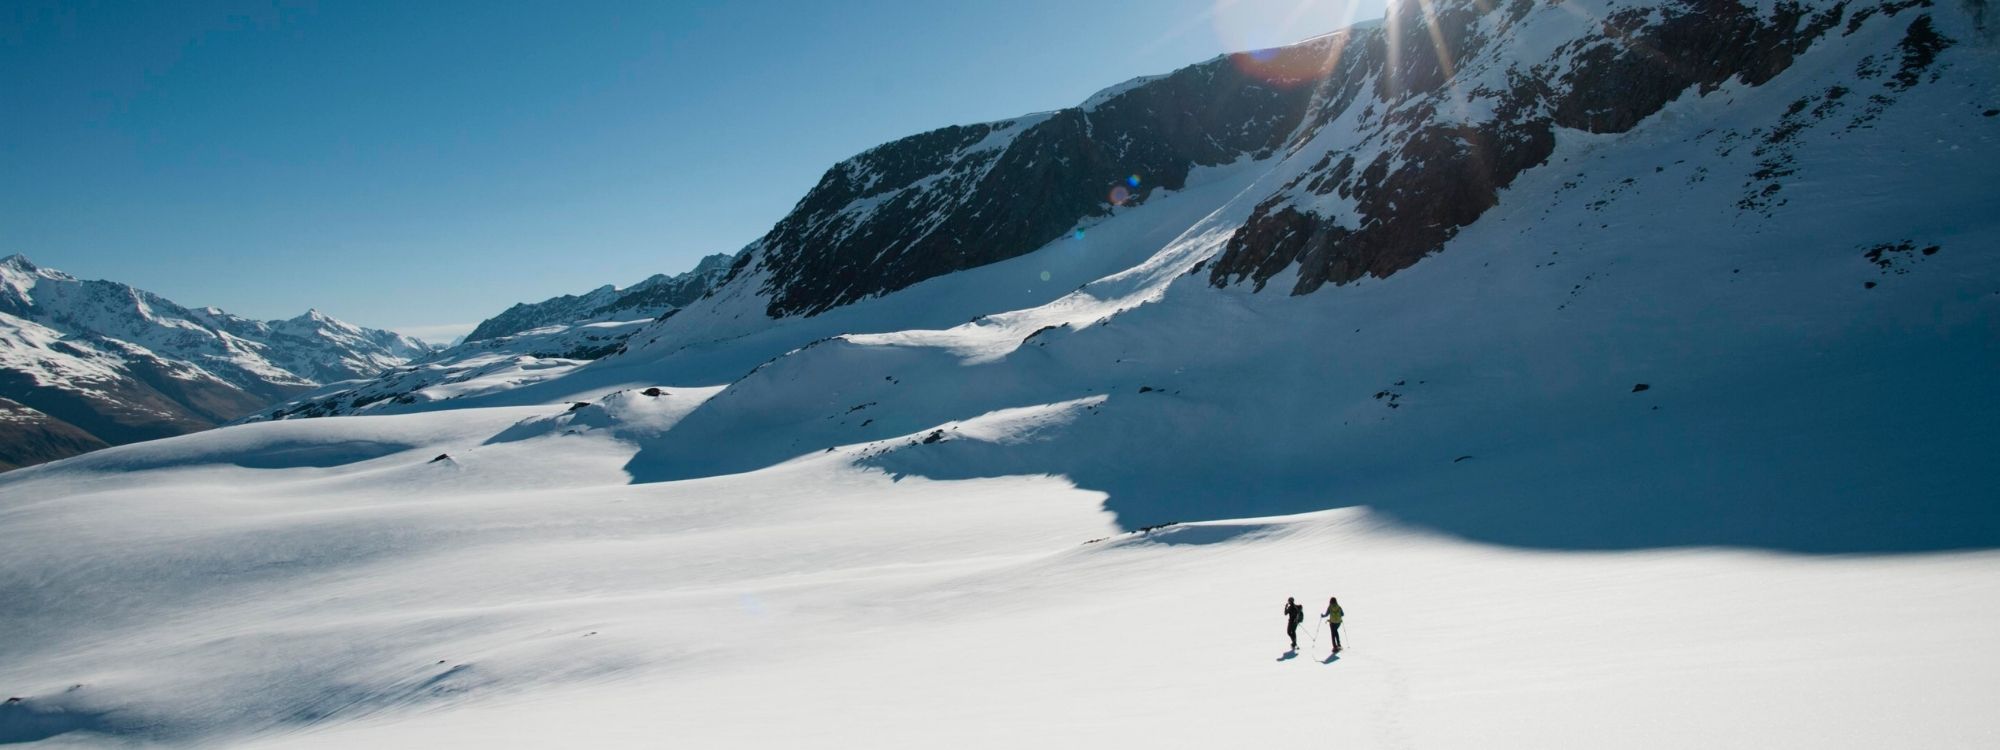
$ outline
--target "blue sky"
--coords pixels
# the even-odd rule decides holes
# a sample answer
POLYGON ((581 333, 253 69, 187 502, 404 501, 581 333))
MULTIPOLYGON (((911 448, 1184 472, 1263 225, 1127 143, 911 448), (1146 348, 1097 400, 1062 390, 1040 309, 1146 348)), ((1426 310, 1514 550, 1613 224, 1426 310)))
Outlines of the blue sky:
POLYGON ((686 269, 702 254, 735 251, 778 220, 833 162, 878 143, 930 128, 1074 105, 1096 90, 1133 76, 1167 71, 1227 51, 1293 41, 1380 14, 1382 4, 1283 0, 1027 0, 1015 2, 694 0, 650 3, 352 2, 302 3, 15 1, 0 9, 0 247, 83 277, 122 280, 190 305, 213 305, 258 318, 291 317, 312 306, 352 322, 438 336, 521 302, 686 269))

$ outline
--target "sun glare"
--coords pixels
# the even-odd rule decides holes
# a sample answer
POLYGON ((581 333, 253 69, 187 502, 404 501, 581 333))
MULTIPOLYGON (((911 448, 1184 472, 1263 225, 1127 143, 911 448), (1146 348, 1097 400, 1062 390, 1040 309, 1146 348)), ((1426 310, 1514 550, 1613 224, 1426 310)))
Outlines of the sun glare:
POLYGON ((1341 0, 1216 0, 1209 14, 1214 32, 1225 49, 1239 50, 1230 58, 1239 70, 1277 86, 1286 87, 1301 85, 1320 79, 1337 65, 1345 46, 1345 36, 1332 39, 1331 47, 1296 48, 1298 43, 1353 24, 1359 13, 1358 3, 1341 0))

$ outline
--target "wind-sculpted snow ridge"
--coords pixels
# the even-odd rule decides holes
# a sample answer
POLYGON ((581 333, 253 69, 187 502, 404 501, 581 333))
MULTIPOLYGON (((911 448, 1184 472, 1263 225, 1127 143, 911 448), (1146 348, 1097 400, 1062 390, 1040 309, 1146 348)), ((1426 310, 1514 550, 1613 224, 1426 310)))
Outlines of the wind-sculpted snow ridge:
POLYGON ((156 295, 117 282, 81 280, 14 255, 0 261, 0 394, 51 419, 69 437, 59 440, 10 434, 0 442, 0 451, 52 458, 71 453, 49 453, 54 447, 117 444, 206 429, 323 382, 370 376, 430 352, 430 346, 399 334, 354 326, 313 310, 288 321, 256 321, 211 308, 188 309, 156 295), (80 431, 90 439, 75 439, 67 430, 80 431))

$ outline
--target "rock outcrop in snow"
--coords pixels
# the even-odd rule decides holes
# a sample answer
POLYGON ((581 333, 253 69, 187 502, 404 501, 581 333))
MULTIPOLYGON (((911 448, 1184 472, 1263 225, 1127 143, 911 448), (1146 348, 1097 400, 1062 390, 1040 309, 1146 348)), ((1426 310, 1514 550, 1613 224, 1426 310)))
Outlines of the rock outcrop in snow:
MULTIPOLYGON (((1342 38, 1344 49, 1321 84, 1309 125, 1293 138, 1290 152, 1316 160, 1263 202, 1213 265, 1209 276, 1218 286, 1249 279, 1259 288, 1286 269, 1298 268, 1293 293, 1395 272, 1438 250, 1463 227, 1476 221, 1524 171, 1547 165, 1559 132, 1610 134, 1628 132, 1682 95, 1708 96, 1730 82, 1755 88, 1771 80, 1848 17, 1850 2, 1807 4, 1784 0, 1766 9, 1723 0, 1612 5, 1601 16, 1579 24, 1575 16, 1522 0, 1493 6, 1469 3, 1396 3, 1386 24, 1369 34, 1342 38), (1561 30, 1592 32, 1551 45, 1521 43, 1561 30)), ((1783 187, 1770 173, 1747 187, 1752 198, 1767 201, 1783 187)), ((1855 13, 1902 9, 1910 3, 1856 4, 1855 13)), ((1927 60, 1907 60, 1898 75, 1922 76, 1927 60)), ((1909 35, 1930 28, 1927 15, 1909 22, 1909 35)))
MULTIPOLYGON (((833 447, 889 472, 949 479, 1048 473, 1103 491, 1127 528, 1186 518, 1289 512, 1357 501, 1460 535, 1541 546, 1758 543, 1792 549, 1864 548, 1884 542, 1869 529, 1898 525, 1897 543, 1956 549, 2000 538, 2000 518, 1941 521, 1982 490, 1971 447, 1991 443, 1986 419, 1947 405, 1980 402, 1996 305, 1990 190, 1996 168, 1995 50, 1975 5, 1849 2, 1747 4, 1691 0, 1484 4, 1468 1, 1402 5, 1392 17, 1278 52, 1229 58, 1234 71, 1280 60, 1273 81, 1309 81, 1299 120, 1272 148, 1246 146, 1188 171, 1185 183, 1085 218, 1023 255, 920 279, 894 275, 832 288, 797 281, 802 261, 859 271, 906 246, 897 238, 792 245, 783 227, 752 245, 723 289, 633 337, 627 349, 544 388, 547 397, 637 381, 728 386, 665 433, 629 435, 644 447, 628 468, 642 482, 744 473, 833 447), (968 436, 981 419, 1022 410, 1051 412, 1032 435, 968 436), (1496 514, 1419 499, 1465 494, 1438 466, 1480 479, 1496 514), (1823 503, 1841 503, 1842 521, 1774 528, 1768 519, 1809 517, 1823 503), (1626 488, 1635 465, 1708 467, 1626 488), (1629 496, 1616 515, 1590 512, 1591 495, 1614 485, 1629 496), (1689 528, 1688 510, 1732 520, 1726 534, 1689 528), (1907 436, 1863 450, 1843 433, 1907 436), (1538 476, 1564 476, 1565 491, 1527 490, 1538 476), (1887 476, 1923 492, 1871 492, 1887 476), (1767 489, 1782 474, 1796 491, 1767 489)), ((890 152, 969 154, 964 133, 948 147, 898 141, 849 164, 888 160, 890 152)), ((821 207, 810 197, 788 221, 873 209, 865 197, 821 207)), ((1159 84, 1142 80, 1071 116, 1089 119, 1159 84)), ((997 171, 950 193, 950 205, 980 204, 997 171)), ((917 185, 956 174, 950 166, 884 181, 917 185)), ((1001 146, 1017 150, 1048 117, 1001 146)))
MULTIPOLYGON (((1256 185, 1255 208, 1204 272, 1217 286, 1249 281, 1258 289, 1282 274, 1293 293, 1395 272, 1434 252, 1491 208, 1523 173, 1547 167, 1559 137, 1627 133, 1677 99, 1714 97, 1727 87, 1761 87, 1823 41, 1895 24, 1895 40, 1860 59, 1851 84, 1818 91, 1813 119, 1837 115, 1860 127, 1918 83, 1934 78, 1937 53, 1959 42, 1934 26, 1931 0, 1884 0, 1754 3, 1714 0, 1491 3, 1447 0, 1394 4, 1388 18, 1273 50, 1236 54, 1112 87, 1077 107, 991 123, 943 128, 884 144, 834 166, 788 215, 740 256, 720 297, 755 296, 768 318, 816 315, 938 276, 1021 256, 1163 190, 1180 190, 1190 170, 1242 160, 1260 161, 1275 178, 1256 185)), ((1759 211, 1782 201, 1786 170, 1780 154, 1741 187, 1742 206, 1759 211)), ((1803 121, 1760 131, 1756 150, 1778 153, 1803 121)), ((1982 26, 1984 3, 1971 3, 1973 23, 1982 26)))
POLYGON ((81 280, 14 255, 0 260, 0 396, 35 414, 42 438, 10 429, 0 450, 41 461, 69 454, 63 451, 177 435, 232 421, 270 403, 326 382, 367 377, 431 352, 431 346, 400 334, 350 325, 315 310, 289 320, 259 322, 213 308, 189 309, 152 293, 116 282, 81 280))
MULTIPOLYGON (((941 275, 1020 256, 1070 232, 1080 221, 1141 202, 1155 189, 1181 190, 1191 169, 1228 163, 1245 154, 1271 155, 1296 128, 1311 99, 1312 89, 1289 77, 1274 80, 1237 65, 1235 58, 1218 58, 1095 96, 1086 106, 977 125, 946 127, 879 146, 832 167, 794 209, 754 246, 757 251, 739 260, 737 276, 758 279, 773 317, 818 313, 941 275), (762 274, 741 273, 750 264, 762 274)), ((1276 51, 1270 69, 1299 68, 1326 54, 1326 43, 1317 42, 1276 51)))

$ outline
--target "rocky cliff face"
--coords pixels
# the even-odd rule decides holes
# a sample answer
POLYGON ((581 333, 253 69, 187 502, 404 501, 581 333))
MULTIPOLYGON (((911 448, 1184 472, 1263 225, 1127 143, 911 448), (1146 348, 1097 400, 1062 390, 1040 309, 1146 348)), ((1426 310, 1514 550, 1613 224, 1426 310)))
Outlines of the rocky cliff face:
MULTIPOLYGON (((1217 287, 1246 283, 1259 291, 1283 273, 1292 294, 1395 272, 1433 252, 1489 210, 1522 173, 1545 166, 1560 134, 1623 134, 1679 98, 1766 84, 1829 35, 1850 35, 1869 22, 1905 27, 1902 44, 1875 57, 1858 72, 1871 90, 1827 91, 1820 96, 1878 110, 1925 77, 1937 51, 1958 42, 1934 31, 1927 14, 1933 0, 1834 0, 1740 3, 1733 0, 1613 0, 1609 2, 1442 0, 1395 4, 1387 18, 1279 49, 1232 55, 1114 87, 1078 107, 991 123, 943 128, 879 146, 832 167, 791 213, 739 257, 728 284, 754 286, 770 318, 810 316, 939 276, 1023 255, 1121 207, 1145 202, 1155 189, 1178 190, 1193 167, 1249 160, 1269 165, 1257 208, 1203 272, 1217 287)), ((1784 166, 1776 162, 1742 194, 1744 210, 1761 210, 1782 201, 1784 166)), ((1967 6, 1983 19, 1983 1, 1967 6)))
POLYGON ((1746 221, 1771 217, 1798 189, 1791 154, 1801 139, 1860 129, 1937 78, 1940 52, 1966 42, 1960 15, 1935 24, 1930 0, 1783 0, 1762 4, 1709 0, 1627 0, 1490 2, 1401 3, 1388 17, 1279 49, 1231 55, 1112 87, 1072 108, 995 122, 939 129, 882 145, 833 166, 783 220, 737 255, 719 284, 662 321, 633 328, 572 327, 634 291, 611 288, 515 308, 483 326, 478 345, 357 387, 317 393, 265 412, 271 418, 411 409, 563 379, 573 367, 620 384, 638 368, 712 385, 817 340, 851 334, 948 327, 1047 302, 1113 273, 1120 289, 1185 260, 1182 276, 1220 290, 1301 294, 1400 271, 1447 246, 1506 200, 1539 207, 1574 199, 1566 149, 1599 148, 1651 159, 1652 145, 1629 140, 1673 110, 1712 125, 1690 137, 1708 155, 1647 164, 1650 174, 1687 171, 1683 192, 1694 201, 1722 198, 1746 221), (1724 126, 1720 114, 1738 100, 1771 96, 1793 101, 1775 122, 1724 126), (1808 90, 1770 93, 1802 59, 1817 54, 1808 90), (1173 258, 1144 259, 1195 228, 1215 244, 1183 242, 1173 258), (1739 186, 1728 174, 1739 149, 1756 159, 1739 186), (1008 268, 1007 261, 1040 252, 1035 268, 1008 268))
MULTIPOLYGON (((1545 164, 1560 129, 1596 134, 1625 132, 1679 96, 1709 94, 1729 82, 1755 87, 1768 81, 1849 16, 1847 2, 1814 8, 1785 0, 1766 12, 1727 0, 1689 0, 1616 8, 1582 26, 1587 33, 1547 47, 1520 42, 1565 21, 1563 8, 1520 0, 1499 6, 1467 3, 1399 4, 1381 29, 1353 38, 1332 73, 1320 83, 1310 124, 1294 141, 1293 153, 1317 155, 1317 160, 1259 206, 1209 272, 1217 286, 1248 280, 1260 288, 1285 269, 1298 268, 1293 294, 1395 272, 1442 248, 1459 229, 1478 219, 1522 172, 1545 164)), ((1870 12, 1900 9, 1893 4, 1859 6, 1870 12)))
MULTIPOLYGON (((1271 80, 1245 69, 1233 58, 1219 58, 1109 90, 1081 106, 992 123, 944 128, 891 142, 838 164, 740 262, 735 277, 757 276, 769 298, 769 316, 806 315, 906 287, 917 281, 1022 255, 1064 235, 1082 220, 1140 202, 1154 189, 1180 189, 1192 168, 1270 155, 1299 124, 1313 93, 1300 79, 1271 80)), ((1326 41, 1274 51, 1273 68, 1300 67, 1325 55, 1326 41)))

